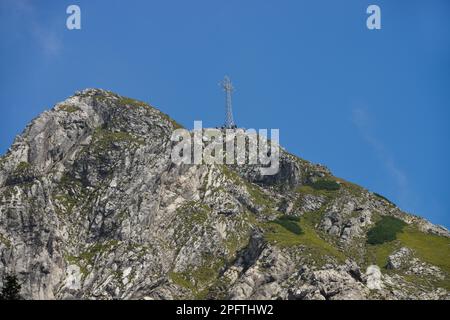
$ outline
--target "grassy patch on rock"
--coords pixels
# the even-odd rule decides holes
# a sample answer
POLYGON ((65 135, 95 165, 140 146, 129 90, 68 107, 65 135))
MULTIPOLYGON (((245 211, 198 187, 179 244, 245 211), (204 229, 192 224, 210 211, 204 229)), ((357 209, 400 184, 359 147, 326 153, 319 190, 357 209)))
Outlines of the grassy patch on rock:
POLYGON ((118 98, 117 103, 122 106, 137 107, 150 107, 150 105, 149 105, 145 102, 134 99, 128 97, 118 96, 118 98))
POLYGON ((58 111, 61 111, 69 113, 73 113, 78 111, 81 110, 79 107, 73 105, 63 104, 58 107, 58 111))
POLYGON ((308 217, 294 218, 284 216, 273 221, 264 224, 263 228, 265 232, 264 237, 268 242, 281 247, 304 246, 315 261, 323 261, 325 257, 330 256, 340 261, 345 261, 345 255, 327 241, 321 238, 313 226, 312 226, 308 217))
POLYGON ((27 162, 23 161, 19 162, 13 171, 8 177, 6 181, 6 185, 17 185, 15 184, 29 185, 35 178, 35 173, 31 164, 27 162))
POLYGON ((134 108, 140 108, 138 107, 148 108, 157 111, 160 115, 163 118, 172 125, 173 129, 183 128, 183 127, 169 116, 161 111, 154 108, 147 103, 145 102, 130 98, 126 97, 118 96, 118 98, 117 103, 122 106, 126 106, 134 108))
POLYGON ((127 132, 119 131, 115 132, 100 128, 98 128, 95 132, 93 136, 93 146, 95 150, 100 151, 107 151, 114 147, 116 144, 121 143, 129 145, 143 145, 144 143, 143 139, 138 138, 127 132))
POLYGON ((54 195, 54 199, 58 205, 55 206, 56 212, 59 216, 67 215, 71 215, 74 211, 77 206, 81 206, 89 204, 89 197, 94 195, 94 193, 86 190, 83 186, 80 180, 74 178, 69 174, 67 173, 62 176, 54 195))
POLYGON ((272 222, 278 224, 283 227, 287 230, 297 235, 299 235, 303 233, 301 228, 299 224, 298 223, 300 220, 300 218, 293 216, 283 216, 279 218, 272 222))
POLYGON ((317 190, 321 190, 336 191, 340 189, 340 184, 334 180, 328 179, 320 179, 314 182, 310 182, 308 185, 314 189, 317 190))
POLYGON ((333 189, 333 191, 322 189, 316 189, 309 185, 304 185, 297 188, 296 191, 301 194, 309 194, 318 197, 324 197, 329 200, 335 197, 336 193, 333 189))
POLYGON ((110 241, 95 243, 91 245, 84 251, 82 251, 78 256, 72 255, 66 255, 65 258, 67 263, 77 265, 80 269, 82 276, 85 277, 90 273, 90 268, 94 267, 96 259, 100 256, 105 253, 109 253, 111 251, 119 244, 119 240, 108 240, 110 241))
POLYGON ((209 287, 213 285, 216 281, 219 274, 220 269, 224 266, 225 262, 221 259, 216 257, 206 257, 203 262, 201 266, 194 267, 188 270, 181 272, 175 272, 173 271, 169 273, 169 278, 176 284, 191 291, 196 299, 204 299, 207 295, 209 291, 209 287))
POLYGON ((251 199, 254 204, 263 208, 263 212, 268 213, 275 211, 275 202, 267 195, 256 185, 247 181, 240 176, 236 172, 225 165, 221 165, 220 168, 223 174, 235 184, 244 186, 249 194, 251 199))
POLYGON ((450 240, 449 238, 422 232, 413 226, 403 226, 401 232, 396 233, 396 239, 392 241, 388 241, 381 243, 377 243, 373 245, 368 245, 367 252, 369 263, 375 263, 382 268, 386 266, 387 262, 388 256, 401 247, 407 247, 413 250, 416 256, 421 260, 436 266, 448 274, 450 274, 450 240))
POLYGON ((450 275, 450 238, 424 233, 418 230, 413 227, 409 226, 401 233, 398 236, 399 241, 405 246, 414 250, 418 258, 422 260, 438 267, 450 275))
POLYGON ((23 162, 23 161, 19 163, 15 169, 16 174, 17 173, 21 173, 25 172, 31 168, 31 165, 27 162, 23 162))
POLYGON ((400 241, 391 241, 380 244, 376 245, 367 245, 367 265, 376 264, 381 268, 385 268, 387 264, 389 255, 390 255, 396 250, 401 247, 400 241))
POLYGON ((0 243, 2 243, 8 248, 12 247, 11 246, 11 241, 3 235, 0 232, 0 243))
POLYGON ((211 208, 204 204, 199 201, 193 201, 189 201, 185 203, 176 210, 178 214, 182 215, 183 224, 183 228, 186 232, 190 232, 194 226, 201 225, 205 224, 208 219, 208 217, 211 212, 211 208))

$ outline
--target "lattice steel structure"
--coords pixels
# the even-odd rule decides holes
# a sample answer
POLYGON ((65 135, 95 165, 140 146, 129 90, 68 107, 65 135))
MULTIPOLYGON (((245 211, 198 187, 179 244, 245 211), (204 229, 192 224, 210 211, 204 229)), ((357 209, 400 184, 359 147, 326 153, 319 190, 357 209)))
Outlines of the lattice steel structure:
POLYGON ((234 88, 228 76, 225 76, 223 81, 220 83, 226 94, 226 117, 224 127, 229 129, 236 128, 236 126, 234 122, 232 110, 232 99, 231 97, 234 90, 234 88))

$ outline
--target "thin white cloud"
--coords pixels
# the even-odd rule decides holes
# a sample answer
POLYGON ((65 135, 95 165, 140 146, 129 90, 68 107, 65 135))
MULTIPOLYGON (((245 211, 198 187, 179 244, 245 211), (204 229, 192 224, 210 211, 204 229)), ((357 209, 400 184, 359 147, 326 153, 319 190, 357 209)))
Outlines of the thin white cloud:
POLYGON ((395 162, 394 158, 381 141, 376 136, 373 131, 373 122, 365 108, 354 108, 352 112, 352 120, 363 138, 372 148, 396 184, 401 201, 408 201, 410 191, 408 185, 408 180, 406 174, 398 166, 395 162))
POLYGON ((57 55, 60 53, 62 46, 60 39, 55 32, 49 30, 34 22, 33 23, 32 32, 34 37, 37 41, 46 54, 52 56, 57 55))
POLYGON ((9 12, 17 21, 17 23, 24 24, 24 29, 28 32, 44 53, 48 56, 54 56, 59 54, 62 48, 62 42, 55 29, 48 26, 48 21, 40 20, 36 11, 35 2, 28 0, 1 0, 1 7, 4 12, 9 12))

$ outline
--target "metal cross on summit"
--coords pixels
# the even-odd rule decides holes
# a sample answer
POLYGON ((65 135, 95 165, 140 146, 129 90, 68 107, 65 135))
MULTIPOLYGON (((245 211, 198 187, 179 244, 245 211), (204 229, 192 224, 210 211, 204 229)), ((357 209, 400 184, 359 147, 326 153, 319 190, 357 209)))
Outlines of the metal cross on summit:
POLYGON ((232 110, 232 102, 231 98, 232 92, 234 88, 228 76, 224 76, 224 80, 222 80, 220 84, 223 88, 226 94, 226 117, 225 121, 224 128, 231 129, 233 129, 237 127, 234 122, 232 110))

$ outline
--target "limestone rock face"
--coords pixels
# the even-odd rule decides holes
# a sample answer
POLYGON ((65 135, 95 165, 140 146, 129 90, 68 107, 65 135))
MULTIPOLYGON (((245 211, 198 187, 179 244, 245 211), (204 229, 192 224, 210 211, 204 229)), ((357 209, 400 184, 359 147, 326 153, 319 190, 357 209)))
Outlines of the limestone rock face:
POLYGON ((261 176, 254 165, 175 165, 171 160, 171 133, 180 126, 165 114, 142 102, 99 89, 86 89, 58 104, 32 121, 0 160, 0 288, 5 274, 14 274, 22 284, 21 295, 26 299, 196 299, 449 299, 448 253, 445 258, 420 251, 423 246, 415 248, 417 241, 405 242, 415 236, 424 245, 436 244, 445 255, 449 249, 449 232, 418 217, 406 214, 386 200, 360 187, 333 176, 326 167, 305 161, 282 150, 280 156, 280 171, 274 176, 261 176), (410 238, 400 238, 388 244, 392 249, 386 257, 380 256, 384 249, 366 244, 367 232, 384 216, 395 217, 407 223, 405 231, 410 238), (371 265, 386 259, 385 265, 371 265))
POLYGON ((411 261, 411 259, 412 251, 405 247, 403 247, 398 250, 389 256, 388 259, 387 268, 392 269, 399 269, 406 264, 411 261))

